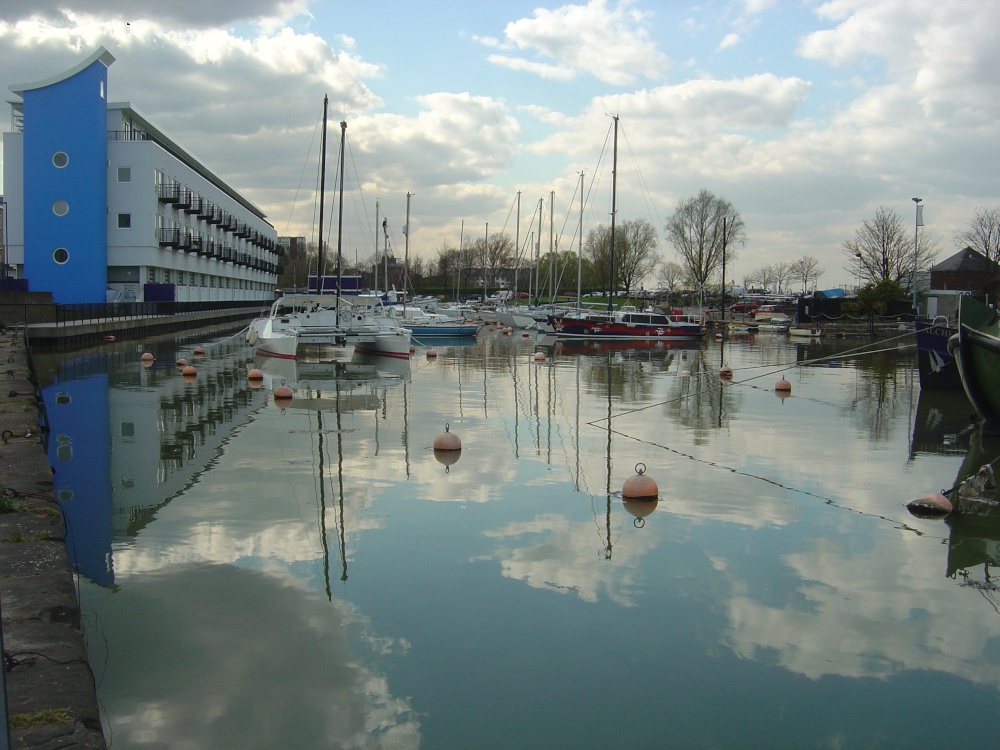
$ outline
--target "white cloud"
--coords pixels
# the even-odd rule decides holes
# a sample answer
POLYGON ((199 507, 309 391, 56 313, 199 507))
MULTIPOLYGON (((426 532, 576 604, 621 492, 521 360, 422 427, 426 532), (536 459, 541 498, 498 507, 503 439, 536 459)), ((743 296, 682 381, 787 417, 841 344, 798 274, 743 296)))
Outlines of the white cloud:
MULTIPOLYGON (((610 9, 606 0, 591 0, 585 5, 565 5, 553 10, 536 9, 531 18, 523 18, 506 25, 505 34, 508 43, 518 49, 530 51, 557 62, 557 68, 569 68, 592 76, 607 83, 618 85, 630 85, 640 76, 651 79, 658 79, 668 67, 669 61, 666 55, 659 51, 643 25, 647 14, 632 8, 633 2, 622 0, 610 9)), ((523 68, 538 73, 545 71, 534 68, 523 68)))
POLYGON ((716 51, 724 50, 737 45, 740 43, 741 39, 739 35, 735 33, 730 33, 725 36, 716 49, 716 51))

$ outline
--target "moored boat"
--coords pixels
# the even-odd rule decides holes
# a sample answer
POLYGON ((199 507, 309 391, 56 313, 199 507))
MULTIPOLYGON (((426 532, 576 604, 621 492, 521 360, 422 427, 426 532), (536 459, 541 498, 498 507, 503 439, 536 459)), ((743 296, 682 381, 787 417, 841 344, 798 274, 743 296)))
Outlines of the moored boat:
POLYGON ((790 337, 801 338, 815 338, 823 336, 823 329, 817 325, 811 325, 800 324, 788 327, 788 333, 790 337))
POLYGON ((1000 316, 995 309, 968 296, 961 296, 959 303, 957 332, 949 338, 948 349, 954 358, 966 394, 983 421, 984 434, 1000 434, 1000 316))
POLYGON ((551 333, 558 337, 598 339, 641 340, 698 340, 705 336, 706 330, 702 322, 687 316, 670 315, 660 312, 639 311, 630 306, 625 306, 611 313, 583 311, 573 314, 549 315, 547 325, 538 328, 544 333, 551 333))
POLYGON ((948 340, 958 331, 945 316, 937 316, 932 321, 921 317, 915 320, 919 380, 921 389, 962 390, 961 378, 953 356, 948 349, 948 340))

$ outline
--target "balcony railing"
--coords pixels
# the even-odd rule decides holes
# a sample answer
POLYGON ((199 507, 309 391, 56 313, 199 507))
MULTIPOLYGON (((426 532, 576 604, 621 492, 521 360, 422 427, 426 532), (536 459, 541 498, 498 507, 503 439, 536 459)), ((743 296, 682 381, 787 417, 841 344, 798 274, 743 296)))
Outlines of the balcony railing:
POLYGON ((169 247, 178 248, 180 240, 180 228, 162 227, 157 230, 158 244, 162 247, 169 247))
POLYGON ((158 198, 161 203, 177 203, 180 196, 180 184, 173 182, 164 182, 157 185, 158 198))

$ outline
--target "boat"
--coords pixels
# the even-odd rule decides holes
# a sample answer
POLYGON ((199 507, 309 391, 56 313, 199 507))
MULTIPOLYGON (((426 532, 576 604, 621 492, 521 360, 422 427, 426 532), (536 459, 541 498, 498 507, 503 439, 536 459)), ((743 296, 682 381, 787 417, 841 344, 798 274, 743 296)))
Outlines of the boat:
MULTIPOLYGON (((376 298, 370 299, 343 293, 344 285, 340 272, 341 239, 338 234, 338 273, 333 294, 324 290, 322 241, 317 267, 315 292, 286 294, 274 301, 267 314, 255 320, 247 327, 246 340, 258 356, 294 360, 302 345, 344 347, 353 346, 355 352, 409 359, 410 333, 376 298)), ((319 236, 323 238, 326 136, 328 98, 324 97, 321 157, 321 178, 319 196, 319 236)), ((341 172, 343 168, 346 122, 341 122, 341 172)), ((343 198, 343 178, 341 174, 340 222, 342 226, 343 198)))
POLYGON ((432 338, 476 337, 481 326, 478 322, 468 322, 463 318, 429 311, 414 307, 400 306, 394 306, 393 310, 400 324, 411 332, 412 337, 421 339, 432 338))
POLYGON ((354 303, 352 297, 333 294, 287 294, 276 300, 267 314, 253 321, 248 328, 247 341, 259 356, 294 360, 298 356, 300 346, 323 346, 346 347, 353 345, 355 352, 409 359, 410 332, 387 309, 381 314, 369 310, 367 305, 354 303))
POLYGON ((966 395, 983 421, 984 434, 1000 434, 1000 316, 995 309, 968 296, 961 296, 959 302, 957 332, 948 339, 948 349, 955 361, 966 395))
POLYGON ((815 338, 824 336, 823 329, 817 325, 798 324, 788 327, 788 333, 790 337, 801 338, 815 338))
POLYGON ((759 331, 776 332, 784 333, 789 331, 793 320, 787 316, 778 314, 770 313, 768 317, 758 317, 755 321, 759 331))
POLYGON ((583 311, 560 315, 548 315, 548 323, 537 326, 540 332, 562 338, 611 339, 637 341, 649 340, 682 341, 692 341, 704 338, 706 330, 703 324, 694 317, 682 315, 668 315, 662 312, 639 311, 634 306, 625 306, 610 313, 605 312, 583 311))
MULTIPOLYGON (((544 322, 540 322, 537 326, 539 332, 544 335, 553 335, 560 338, 571 338, 635 340, 698 340, 706 335, 706 328, 701 320, 683 315, 669 315, 660 310, 654 311, 639 311, 635 307, 627 305, 616 310, 612 309, 612 297, 608 296, 607 311, 600 312, 584 310, 578 307, 576 311, 565 314, 549 314, 544 322)), ((612 183, 612 203, 610 233, 609 237, 612 261, 609 265, 608 289, 614 289, 614 257, 616 217, 617 138, 619 117, 614 114, 614 137, 612 183)))
POLYGON ((917 318, 915 322, 919 380, 921 389, 944 390, 962 390, 961 379, 954 358, 948 350, 948 340, 958 332, 946 316, 937 316, 932 320, 917 318))

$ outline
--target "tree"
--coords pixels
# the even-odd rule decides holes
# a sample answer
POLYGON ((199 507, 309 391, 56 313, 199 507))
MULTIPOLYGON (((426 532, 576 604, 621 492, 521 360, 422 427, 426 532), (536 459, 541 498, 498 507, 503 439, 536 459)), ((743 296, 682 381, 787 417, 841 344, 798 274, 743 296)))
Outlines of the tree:
POLYGON ((698 195, 681 202, 665 226, 668 239, 680 258, 689 278, 699 290, 703 290, 708 284, 710 278, 721 268, 723 261, 723 237, 725 233, 726 263, 737 258, 737 249, 746 245, 745 223, 730 202, 703 189, 698 195))
POLYGON ((792 263, 789 261, 783 261, 775 264, 772 268, 778 291, 780 293, 787 290, 787 285, 790 278, 792 278, 792 263))
POLYGON ((498 233, 475 240, 472 244, 472 252, 474 257, 478 257, 478 266, 483 272, 487 287, 496 283, 501 270, 514 267, 514 255, 513 242, 506 233, 498 233))
MULTIPOLYGON (((610 226, 600 225, 590 231, 585 242, 585 252, 592 264, 598 283, 609 287, 613 282, 616 287, 631 291, 649 274, 655 269, 659 259, 656 250, 658 242, 655 229, 651 223, 643 219, 633 219, 616 224, 614 255, 614 269, 611 268, 611 253, 610 226)), ((609 288, 613 294, 617 289, 609 288)))
POLYGON ((680 287, 684 277, 684 270, 680 264, 672 261, 662 261, 659 267, 657 281, 658 285, 673 293, 680 287))
POLYGON ((969 225, 965 230, 955 233, 954 240, 958 248, 971 247, 995 263, 1000 263, 1000 208, 977 208, 969 225))
POLYGON ((873 219, 864 221, 862 225, 855 233, 854 238, 843 243, 843 251, 849 260, 845 269, 876 286, 883 281, 891 281, 901 284, 915 278, 914 269, 929 266, 937 254, 936 243, 926 233, 918 233, 916 257, 916 267, 914 263, 914 238, 894 210, 880 206, 873 219))
POLYGON ((802 292, 809 291, 809 283, 811 278, 814 288, 819 276, 823 275, 823 270, 819 268, 819 263, 817 259, 807 254, 801 258, 790 263, 790 278, 801 283, 802 292))

